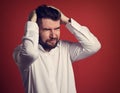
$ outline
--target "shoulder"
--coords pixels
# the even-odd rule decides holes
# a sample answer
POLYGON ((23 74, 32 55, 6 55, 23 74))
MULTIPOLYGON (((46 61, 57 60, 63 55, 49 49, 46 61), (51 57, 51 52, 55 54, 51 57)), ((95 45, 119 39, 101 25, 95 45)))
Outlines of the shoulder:
POLYGON ((72 43, 72 42, 65 40, 60 40, 60 44, 62 47, 66 47, 69 48, 69 47, 72 43))
POLYGON ((81 43, 77 42, 73 42, 64 40, 61 40, 60 43, 61 43, 61 47, 66 47, 67 49, 71 49, 70 50, 78 47, 81 48, 81 43))

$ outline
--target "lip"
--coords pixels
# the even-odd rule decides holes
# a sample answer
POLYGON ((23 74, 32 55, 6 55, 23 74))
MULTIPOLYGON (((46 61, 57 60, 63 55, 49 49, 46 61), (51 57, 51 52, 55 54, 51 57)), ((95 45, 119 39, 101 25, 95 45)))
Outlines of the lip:
POLYGON ((58 41, 55 39, 51 39, 53 40, 49 40, 48 43, 51 45, 56 45, 54 44, 58 41))
POLYGON ((56 43, 56 40, 51 40, 48 42, 52 43, 56 43))

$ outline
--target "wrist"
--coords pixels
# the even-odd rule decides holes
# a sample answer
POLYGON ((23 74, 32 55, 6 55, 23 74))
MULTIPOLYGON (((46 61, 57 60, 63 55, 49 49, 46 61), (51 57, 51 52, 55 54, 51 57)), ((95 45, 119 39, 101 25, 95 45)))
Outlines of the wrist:
POLYGON ((66 24, 71 22, 71 18, 68 18, 68 17, 64 19, 63 23, 66 24))

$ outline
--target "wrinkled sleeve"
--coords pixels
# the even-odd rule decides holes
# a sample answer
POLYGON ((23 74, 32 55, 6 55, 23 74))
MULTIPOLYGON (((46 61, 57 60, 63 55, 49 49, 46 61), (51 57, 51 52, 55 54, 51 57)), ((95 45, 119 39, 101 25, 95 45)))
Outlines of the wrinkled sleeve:
POLYGON ((13 55, 13 56, 15 60, 18 65, 23 67, 27 67, 38 58, 39 54, 38 56, 38 38, 39 34, 38 29, 39 31, 38 26, 35 22, 28 21, 25 26, 25 35, 23 37, 21 46, 17 47, 14 52, 13 55))
POLYGON ((71 60, 74 62, 75 61, 77 61, 81 59, 85 58, 94 54, 101 48, 101 45, 97 38, 92 34, 86 26, 82 26, 77 22, 73 19, 71 17, 71 22, 67 24, 66 25, 67 29, 75 36, 78 41, 77 43, 70 43, 69 49, 70 53, 71 60))

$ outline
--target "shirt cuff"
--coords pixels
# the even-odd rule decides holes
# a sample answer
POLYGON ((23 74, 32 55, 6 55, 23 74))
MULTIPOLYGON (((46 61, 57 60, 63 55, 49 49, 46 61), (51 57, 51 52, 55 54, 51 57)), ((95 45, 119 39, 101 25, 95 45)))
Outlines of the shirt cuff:
POLYGON ((74 28, 75 30, 79 30, 82 26, 72 18, 71 17, 71 22, 70 22, 66 24, 66 28, 73 34, 74 34, 74 31, 72 30, 70 30, 74 28))

